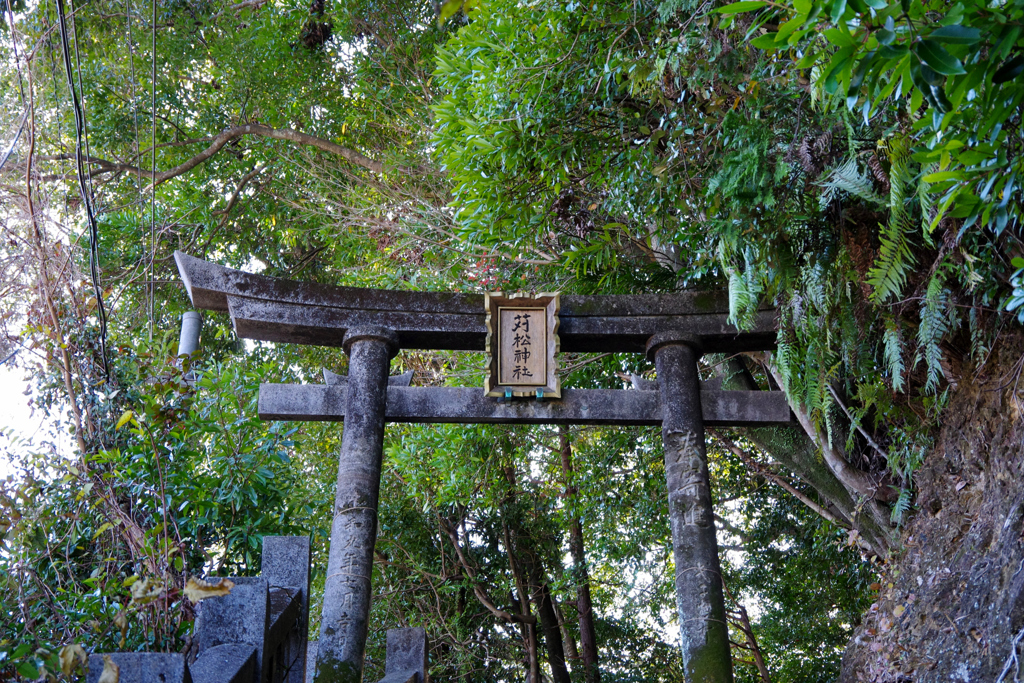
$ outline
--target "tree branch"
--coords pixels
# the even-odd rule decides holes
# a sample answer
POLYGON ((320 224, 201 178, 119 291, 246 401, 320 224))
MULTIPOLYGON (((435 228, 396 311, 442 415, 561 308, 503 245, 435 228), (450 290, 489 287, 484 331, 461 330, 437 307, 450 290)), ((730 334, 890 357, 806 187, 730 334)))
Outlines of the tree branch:
POLYGON ((473 591, 479 602, 498 619, 511 623, 517 623, 532 624, 536 623, 536 617, 531 615, 515 614, 510 613, 495 606, 493 602, 486 593, 481 585, 477 582, 475 573, 462 550, 460 541, 455 530, 449 526, 444 519, 439 519, 441 525, 449 537, 456 551, 457 558, 473 584, 473 591))
POLYGON ((157 185, 189 172, 212 157, 231 141, 247 135, 252 135, 291 142, 295 144, 313 147, 327 153, 336 155, 355 165, 377 174, 383 174, 386 168, 382 162, 372 159, 354 150, 306 133, 289 129, 275 129, 259 124, 246 124, 226 129, 212 138, 202 138, 174 143, 175 146, 209 141, 210 145, 205 149, 180 165, 164 171, 157 172, 134 165, 111 161, 96 157, 87 157, 83 159, 86 163, 100 167, 95 173, 114 173, 123 172, 152 180, 157 185))
POLYGON ((708 429, 711 434, 731 452, 742 460, 748 467, 761 476, 784 489, 795 497, 816 513, 832 523, 845 529, 850 529, 850 525, 838 518, 826 509, 812 500, 783 479, 756 461, 746 452, 729 439, 716 430, 708 429))
POLYGON ((261 173, 273 163, 271 163, 258 166, 243 177, 232 194, 224 208, 214 211, 212 215, 222 215, 221 226, 227 219, 229 214, 237 202, 241 192, 252 179, 257 175, 261 173))
POLYGON ((870 446, 876 450, 882 457, 889 461, 889 457, 886 451, 880 447, 868 433, 861 426, 859 422, 851 413, 843 403, 835 390, 830 384, 826 383, 827 388, 838 405, 856 430, 864 436, 870 446))
MULTIPOLYGON (((787 397, 791 408, 801 426, 810 439, 818 446, 827 465, 833 472, 838 480, 849 490, 869 500, 876 500, 887 503, 895 500, 898 496, 890 487, 881 485, 869 474, 855 468, 839 453, 835 451, 824 433, 815 426, 806 408, 787 393, 787 397)), ((774 364, 768 362, 766 366, 780 387, 785 385, 783 378, 774 364)))

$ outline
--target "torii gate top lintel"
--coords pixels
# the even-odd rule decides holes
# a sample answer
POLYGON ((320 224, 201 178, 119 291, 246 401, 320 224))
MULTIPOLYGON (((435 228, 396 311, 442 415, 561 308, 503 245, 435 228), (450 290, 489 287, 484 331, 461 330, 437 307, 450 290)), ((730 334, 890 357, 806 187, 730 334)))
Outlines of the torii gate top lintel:
MULTIPOLYGON (((396 331, 401 348, 444 350, 484 351, 486 332, 483 294, 402 291, 337 286, 293 281, 230 269, 175 251, 175 261, 195 308, 229 312, 239 337, 277 342, 341 347, 345 332, 351 327, 380 326, 396 331)), ((728 296, 723 292, 684 292, 670 294, 562 296, 559 334, 562 352, 645 352, 649 339, 658 334, 680 329, 700 340, 704 351, 728 353, 774 349, 778 316, 772 308, 759 311, 750 330, 741 331, 728 322, 728 296)))

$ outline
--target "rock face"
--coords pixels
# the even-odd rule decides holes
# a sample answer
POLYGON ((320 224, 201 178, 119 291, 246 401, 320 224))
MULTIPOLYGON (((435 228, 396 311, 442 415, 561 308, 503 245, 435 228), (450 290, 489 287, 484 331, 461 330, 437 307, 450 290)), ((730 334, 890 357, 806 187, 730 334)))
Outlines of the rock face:
POLYGON ((839 683, 860 681, 895 682, 996 682, 1010 665, 1006 680, 1014 682, 1017 664, 1010 659, 1015 646, 1022 678, 1024 674, 1024 555, 1024 379, 1024 342, 1019 338, 1007 343, 1004 339, 989 361, 976 371, 964 375, 943 416, 939 438, 915 478, 918 487, 917 510, 902 534, 902 548, 884 571, 878 598, 846 650, 839 683))

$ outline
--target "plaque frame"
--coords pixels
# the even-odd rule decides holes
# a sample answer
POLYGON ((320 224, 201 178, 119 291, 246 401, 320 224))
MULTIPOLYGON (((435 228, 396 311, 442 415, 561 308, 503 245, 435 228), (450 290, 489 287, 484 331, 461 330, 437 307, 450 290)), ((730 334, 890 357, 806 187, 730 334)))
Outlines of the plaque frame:
POLYGON ((561 398, 561 386, 558 374, 557 354, 560 350, 559 329, 560 293, 535 293, 517 292, 506 295, 500 292, 485 292, 484 299, 486 333, 485 348, 488 357, 485 380, 485 395, 491 397, 508 397, 561 398), (539 351, 542 347, 546 357, 546 376, 542 383, 528 385, 504 384, 499 383, 499 353, 500 321, 499 310, 503 308, 533 308, 544 309, 546 328, 546 340, 535 348, 539 351))

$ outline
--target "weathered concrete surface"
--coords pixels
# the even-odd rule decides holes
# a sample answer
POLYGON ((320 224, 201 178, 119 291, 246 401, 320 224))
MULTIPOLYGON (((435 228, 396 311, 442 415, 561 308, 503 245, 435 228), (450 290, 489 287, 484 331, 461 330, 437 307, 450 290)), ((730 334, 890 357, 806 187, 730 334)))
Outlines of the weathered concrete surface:
POLYGON ((357 328, 347 331, 344 346, 350 357, 345 404, 346 423, 342 440, 329 554, 315 676, 316 683, 361 683, 371 596, 371 579, 376 530, 389 362, 397 350, 397 337, 387 328, 357 328))
MULTIPOLYGON (((110 658, 120 669, 119 683, 193 683, 183 654, 146 653, 110 653, 110 658)), ((89 657, 88 683, 98 683, 104 667, 103 654, 94 654, 89 657)))
POLYGON ((304 683, 313 683, 315 674, 316 662, 318 647, 318 640, 309 640, 307 647, 307 662, 304 683))
MULTIPOLYGON (((528 399, 508 401, 484 397, 480 388, 422 387, 402 387, 391 385, 388 390, 385 416, 388 422, 419 423, 476 423, 657 425, 661 423, 662 410, 658 393, 632 390, 563 390, 562 399, 537 401, 528 399)), ((341 421, 345 418, 345 385, 308 385, 262 384, 259 391, 258 414, 264 420, 341 421)), ((708 391, 700 392, 704 423, 713 426, 788 425, 792 416, 783 392, 708 391)))
POLYGON ((422 681, 416 673, 408 671, 402 671, 404 672, 387 674, 377 683, 419 683, 422 681))
POLYGON ((421 628, 388 629, 386 641, 385 682, 394 676, 397 683, 405 683, 410 680, 414 683, 426 683, 428 668, 428 644, 425 630, 421 628))
POLYGON ((255 682, 267 680, 270 664, 266 652, 266 637, 270 623, 269 585, 264 577, 231 577, 235 585, 227 595, 205 600, 198 605, 195 626, 195 637, 200 658, 209 649, 219 645, 239 643, 253 645, 256 649, 255 682))
MULTIPOLYGON (((225 268, 176 252, 175 256, 181 275, 196 308, 231 312, 238 336, 275 342, 339 346, 347 329, 370 325, 384 326, 397 331, 401 348, 484 350, 486 333, 482 295, 378 290, 324 285, 283 280, 225 268)), ((769 310, 758 312, 752 330, 741 332, 728 322, 728 299, 725 293, 686 292, 677 294, 617 296, 562 296, 559 333, 562 352, 643 352, 649 336, 678 328, 701 337, 706 350, 730 353, 774 348, 777 314, 769 310)))
MULTIPOLYGON (((219 645, 206 650, 189 668, 193 683, 252 683, 256 674, 256 646, 249 644, 236 643, 219 645)), ((157 678, 152 680, 161 681, 157 678)))
MULTIPOLYGON (((410 387, 414 376, 414 371, 410 370, 400 375, 393 375, 388 377, 388 386, 410 387)), ((324 384, 334 386, 342 386, 346 384, 348 379, 346 375, 341 375, 330 371, 323 368, 324 384)))
POLYGON ((308 631, 310 564, 310 539, 305 537, 266 536, 263 540, 262 565, 261 577, 267 580, 270 587, 270 625, 267 639, 271 645, 272 671, 281 673, 278 679, 283 683, 304 683, 306 666, 308 631))
POLYGON ((681 333, 670 333, 651 338, 647 351, 655 361, 662 406, 662 431, 675 565, 675 582, 684 670, 688 683, 731 683, 733 679, 730 646, 725 611, 708 469, 697 364, 697 342, 681 333))

